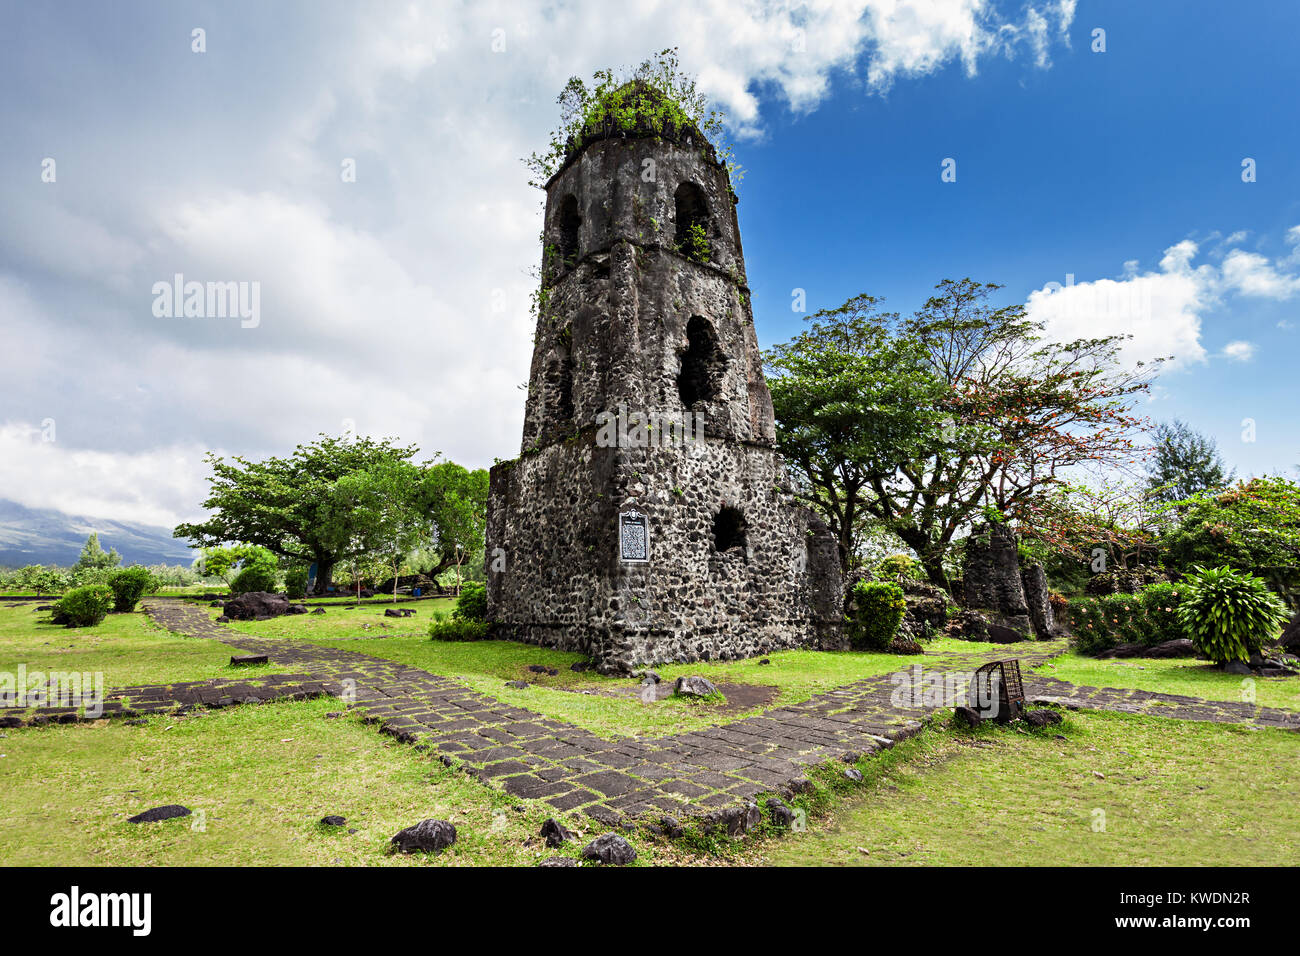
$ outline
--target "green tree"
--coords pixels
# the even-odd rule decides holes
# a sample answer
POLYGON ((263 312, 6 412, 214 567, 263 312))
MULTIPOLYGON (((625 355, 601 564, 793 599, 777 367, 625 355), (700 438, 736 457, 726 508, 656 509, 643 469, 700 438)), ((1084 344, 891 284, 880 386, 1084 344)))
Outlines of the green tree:
POLYGON ((1125 370, 1116 359, 1123 335, 1061 343, 1044 339, 1042 324, 1029 320, 1022 305, 996 307, 988 300, 1001 287, 964 279, 940 281, 935 295, 907 320, 875 313, 876 298, 859 295, 840 308, 812 316, 813 328, 790 344, 769 352, 768 365, 792 380, 772 382, 774 403, 779 421, 778 442, 811 490, 809 498, 838 533, 842 550, 855 539, 858 523, 874 519, 914 550, 932 583, 947 586, 944 559, 956 534, 989 506, 1013 522, 1028 503, 1081 466, 1115 466, 1132 460, 1142 422, 1131 414, 1136 394, 1148 388, 1154 364, 1125 370), (855 502, 852 514, 843 502, 855 502))
POLYGON ((12 586, 21 590, 30 590, 38 596, 47 593, 52 593, 64 590, 70 582, 70 575, 62 569, 54 566, 30 565, 17 570, 13 575, 12 586))
POLYGON ((485 545, 486 515, 489 475, 485 469, 469 470, 449 461, 429 467, 424 484, 424 501, 433 525, 432 543, 438 558, 438 566, 425 570, 426 575, 434 579, 449 568, 455 571, 457 594, 460 590, 462 568, 468 560, 482 553, 485 545))
POLYGON ((353 517, 354 547, 375 562, 382 562, 386 569, 391 568, 393 579, 393 597, 396 602, 398 581, 403 561, 430 537, 432 525, 423 493, 426 474, 424 469, 405 461, 384 461, 369 469, 344 476, 334 485, 333 494, 341 509, 347 509, 353 517))
POLYGON ((365 438, 338 438, 322 435, 316 441, 300 446, 287 458, 272 457, 258 462, 235 456, 228 460, 209 452, 207 460, 213 471, 209 494, 202 505, 213 514, 205 521, 179 525, 173 536, 188 539, 203 547, 216 547, 235 541, 259 545, 291 563, 313 563, 317 564, 316 590, 322 593, 330 584, 335 565, 354 556, 362 531, 355 517, 332 492, 334 484, 346 476, 384 463, 407 461, 418 449, 365 438))
POLYGON ((842 568, 847 572, 865 537, 871 534, 873 482, 897 471, 900 465, 925 453, 927 438, 941 433, 943 418, 938 408, 944 394, 942 384, 926 367, 924 350, 914 341, 892 335, 890 325, 898 316, 879 312, 877 298, 860 294, 836 309, 822 310, 807 318, 810 327, 787 344, 776 346, 765 355, 777 424, 777 442, 794 469, 802 494, 818 508, 837 538, 842 568))
POLYGON ((1300 607, 1300 485, 1279 476, 1266 476, 1241 482, 1225 489, 1204 491, 1178 504, 1179 519, 1162 540, 1167 567, 1188 574, 1194 566, 1224 566, 1263 577, 1293 608, 1300 607))
POLYGON ((103 571, 116 567, 123 562, 121 556, 115 549, 105 550, 99 545, 99 532, 91 532, 91 536, 86 538, 86 544, 82 546, 81 557, 77 557, 77 563, 73 564, 73 572, 82 571, 103 571))
POLYGON ((1184 501, 1201 492, 1226 487, 1233 479, 1233 473, 1227 470, 1214 440, 1200 433, 1183 421, 1176 419, 1171 422, 1159 424, 1153 433, 1152 456, 1147 465, 1148 487, 1155 500, 1168 504, 1184 501))

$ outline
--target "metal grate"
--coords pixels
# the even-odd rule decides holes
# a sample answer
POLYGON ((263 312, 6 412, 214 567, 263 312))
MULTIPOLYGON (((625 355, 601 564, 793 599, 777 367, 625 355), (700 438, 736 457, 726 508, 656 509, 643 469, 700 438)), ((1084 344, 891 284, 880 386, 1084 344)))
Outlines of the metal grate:
POLYGON ((1019 715, 1025 703, 1023 683, 1018 659, 990 662, 978 668, 972 679, 968 695, 969 705, 983 716, 992 717, 1001 721, 1009 721, 1019 715))

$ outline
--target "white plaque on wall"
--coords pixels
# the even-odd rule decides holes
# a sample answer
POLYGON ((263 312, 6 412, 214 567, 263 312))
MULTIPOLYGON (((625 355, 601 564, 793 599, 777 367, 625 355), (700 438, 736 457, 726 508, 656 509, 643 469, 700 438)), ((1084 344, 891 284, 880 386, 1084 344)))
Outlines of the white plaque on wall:
POLYGON ((649 563, 649 530, 647 517, 637 509, 629 509, 619 513, 619 538, 620 560, 624 563, 649 563))

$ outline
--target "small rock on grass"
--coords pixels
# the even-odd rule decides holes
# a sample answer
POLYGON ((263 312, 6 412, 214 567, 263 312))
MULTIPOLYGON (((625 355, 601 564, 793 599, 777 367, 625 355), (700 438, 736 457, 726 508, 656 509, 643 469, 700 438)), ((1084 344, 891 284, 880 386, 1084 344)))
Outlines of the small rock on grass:
POLYGON ((854 768, 846 768, 843 773, 844 777, 854 782, 860 782, 864 779, 862 773, 858 770, 854 768))
POLYGON ((325 826, 342 827, 346 822, 346 818, 338 815, 327 815, 321 819, 320 823, 325 826))
POLYGON ((678 678, 674 687, 674 694, 679 696, 702 697, 707 697, 718 693, 717 687, 707 679, 696 675, 692 675, 678 678))
POLYGON ((587 845, 582 852, 583 858, 595 860, 605 865, 625 865, 634 861, 637 856, 635 849, 621 836, 610 832, 602 835, 587 845))
POLYGON ((576 867, 579 865, 577 860, 571 857, 552 857, 541 861, 538 865, 540 867, 576 867))
POLYGON ((519 680, 507 681, 505 686, 516 689, 525 689, 530 686, 527 682, 519 680))
POLYGON ((787 828, 793 825, 795 818, 795 812, 780 799, 774 797, 767 800, 767 805, 772 823, 777 827, 787 828))
POLYGON ((1026 723, 1035 728, 1042 728, 1051 725, 1059 725, 1062 721, 1061 715, 1055 711, 1043 709, 1025 711, 1022 716, 1026 723))
POLYGON ((390 843, 393 850, 401 853, 428 852, 438 852, 454 844, 457 837, 456 826, 445 820, 427 819, 400 831, 391 838, 390 843))
POLYGON ((659 818, 657 824, 653 824, 648 827, 649 830, 657 835, 661 835, 669 839, 677 839, 684 835, 684 830, 680 822, 674 817, 666 815, 659 818))
POLYGON ((563 842, 574 839, 575 834, 554 818, 548 818, 541 827, 540 834, 545 840, 547 846, 553 849, 559 847, 563 842))
POLYGON ((128 822, 137 823, 155 822, 187 816, 191 814, 191 809, 181 805, 167 805, 153 808, 128 818, 128 822))

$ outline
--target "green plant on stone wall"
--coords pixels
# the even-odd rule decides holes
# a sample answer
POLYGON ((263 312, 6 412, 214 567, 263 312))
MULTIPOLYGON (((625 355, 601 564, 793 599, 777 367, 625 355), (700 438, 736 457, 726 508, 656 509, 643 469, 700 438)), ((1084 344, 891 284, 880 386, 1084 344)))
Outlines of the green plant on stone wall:
POLYGON ((1178 617, 1200 653, 1217 663, 1244 662, 1260 650, 1262 642, 1275 636, 1278 629, 1288 616, 1286 606, 1271 592, 1263 579, 1225 567, 1205 569, 1198 566, 1184 582, 1186 592, 1179 606, 1178 617))
POLYGON ((720 112, 710 108, 706 97, 697 89, 695 79, 680 69, 676 48, 664 50, 641 63, 631 74, 607 70, 597 71, 589 82, 572 75, 557 100, 561 110, 560 123, 543 152, 535 152, 525 161, 532 175, 530 184, 541 188, 577 150, 589 142, 605 136, 649 135, 679 141, 692 138, 705 153, 710 146, 727 169, 734 184, 743 173, 734 161, 730 144, 723 141, 724 119, 720 112))
POLYGON ((695 262, 708 263, 711 258, 711 247, 704 226, 699 223, 692 223, 687 230, 687 234, 677 246, 678 252, 695 262))

